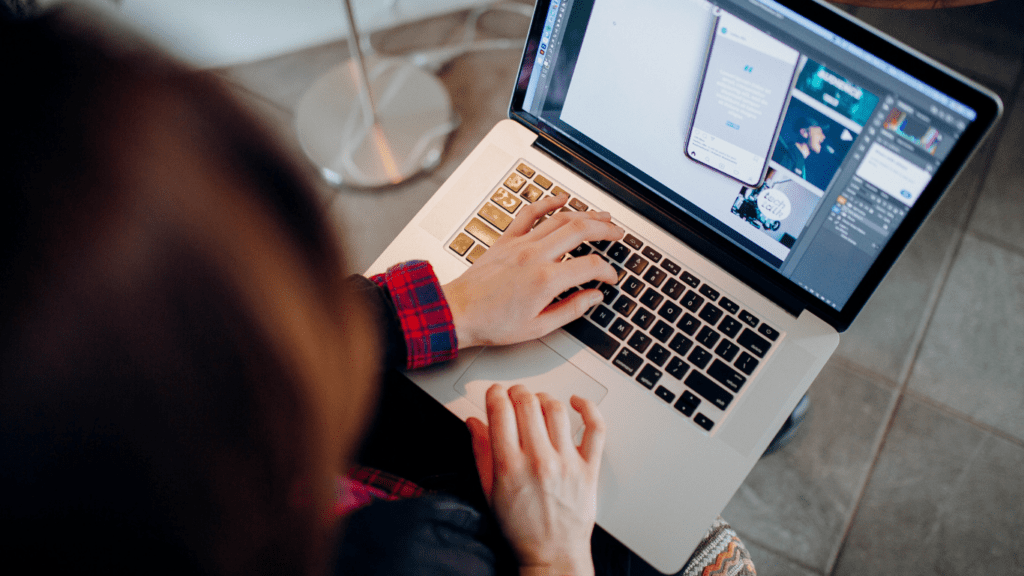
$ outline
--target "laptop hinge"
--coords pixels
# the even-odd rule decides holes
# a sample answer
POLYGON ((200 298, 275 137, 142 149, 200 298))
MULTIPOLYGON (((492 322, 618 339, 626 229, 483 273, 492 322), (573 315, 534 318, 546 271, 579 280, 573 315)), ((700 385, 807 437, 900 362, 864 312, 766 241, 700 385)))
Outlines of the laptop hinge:
POLYGON ((766 280, 765 276, 743 262, 738 256, 750 257, 736 247, 735 253, 717 246, 706 240, 706 236, 698 233, 695 226, 669 214, 667 210, 641 194, 636 193, 627 185, 614 178, 608 173, 543 133, 539 133, 532 146, 574 169, 577 173, 631 208, 769 299, 785 311, 796 318, 806 308, 798 298, 773 282, 766 280))

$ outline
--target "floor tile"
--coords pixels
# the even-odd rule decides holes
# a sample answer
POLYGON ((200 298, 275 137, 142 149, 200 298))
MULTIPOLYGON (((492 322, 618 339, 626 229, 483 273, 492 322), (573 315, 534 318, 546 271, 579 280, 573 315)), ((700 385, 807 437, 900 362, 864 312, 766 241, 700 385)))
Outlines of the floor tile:
POLYGON ((896 574, 907 576, 979 574, 1024 575, 1024 541, 1021 537, 1021 524, 1024 512, 1024 447, 995 436, 910 396, 903 399, 833 574, 837 576, 872 574, 896 574))
POLYGON ((1024 50, 1024 4, 1016 0, 998 0, 994 2, 969 7, 928 10, 901 10, 858 8, 854 13, 856 17, 991 88, 1005 98, 1011 93, 1022 64, 1021 54, 1024 50))
POLYGON ((400 186, 378 190, 363 190, 339 189, 330 207, 329 214, 332 222, 341 230, 351 271, 363 273, 384 250, 433 194, 439 186, 432 178, 418 177, 400 186))
POLYGON ((1021 217, 1024 212, 1024 131, 1024 98, 1019 98, 1016 103, 1008 104, 998 145, 998 150, 992 160, 983 189, 971 218, 970 229, 978 234, 1015 247, 1024 253, 1024 222, 1021 217))
POLYGON ((952 269, 914 367, 909 386, 914 391, 925 395, 973 418, 1024 440, 1024 295, 1024 256, 967 235, 952 269))
POLYGON ((819 576, 823 573, 805 568, 781 555, 748 540, 742 540, 751 555, 758 576, 819 576))
POLYGON ((892 388, 875 384, 844 368, 829 364, 810 389, 812 412, 794 441, 779 452, 760 461, 721 515, 745 538, 783 553, 804 564, 824 572, 839 546, 845 528, 872 461, 874 448, 879 441, 896 393, 892 388))

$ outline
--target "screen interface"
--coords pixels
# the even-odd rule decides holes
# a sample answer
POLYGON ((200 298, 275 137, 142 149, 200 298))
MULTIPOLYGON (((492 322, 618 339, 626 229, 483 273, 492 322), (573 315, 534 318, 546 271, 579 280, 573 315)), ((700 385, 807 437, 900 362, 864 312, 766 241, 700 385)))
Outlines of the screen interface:
POLYGON ((535 116, 769 266, 832 308, 841 310, 962 133, 977 116, 972 109, 771 0, 564 0, 551 1, 521 110, 535 116), (728 157, 749 187, 707 165, 728 157), (707 162, 694 161, 694 153, 708 154, 707 162), (764 169, 763 180, 748 175, 764 169))

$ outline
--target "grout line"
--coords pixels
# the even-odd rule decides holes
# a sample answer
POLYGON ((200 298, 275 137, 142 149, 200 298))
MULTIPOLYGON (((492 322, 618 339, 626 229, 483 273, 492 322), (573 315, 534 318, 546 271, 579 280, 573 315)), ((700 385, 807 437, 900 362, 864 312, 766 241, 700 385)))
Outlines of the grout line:
POLYGON ((972 231, 967 231, 965 234, 969 235, 980 241, 991 244, 999 248, 1019 256, 1024 256, 1024 248, 1009 243, 1005 240, 991 235, 984 232, 972 231))
POLYGON ((1007 441, 1024 449, 1024 439, 979 420, 972 416, 919 392, 912 390, 907 390, 904 395, 911 398, 916 401, 923 403, 949 416, 965 422, 974 426, 982 431, 1007 441))
MULTIPOLYGON (((989 137, 993 143, 992 153, 986 160, 983 172, 984 176, 976 185, 973 200, 964 218, 964 227, 942 266, 949 265, 941 272, 941 280, 934 285, 927 304, 925 318, 914 337, 914 344, 906 365, 900 375, 894 402, 881 435, 882 439, 878 442, 864 481, 858 490, 851 513, 847 519, 838 546, 829 560, 826 573, 832 574, 845 546, 854 522, 858 514, 869 482, 894 423, 895 418, 908 392, 916 399, 920 396, 908 390, 909 381, 937 306, 939 298, 945 287, 952 264, 959 254, 978 201, 983 191, 988 174, 999 148, 999 144, 1007 126, 1004 120, 989 137)), ((1009 108, 1015 104, 1022 95, 1022 85, 1024 85, 1024 69, 1018 72, 1015 85, 1011 93, 1009 108)), ((968 417, 964 419, 1002 438, 1007 437, 1005 432, 995 430, 968 417)), ((1015 438, 1014 444, 1022 444, 1021 440, 1015 438)), ((956 414, 947 406, 946 411, 956 414)))

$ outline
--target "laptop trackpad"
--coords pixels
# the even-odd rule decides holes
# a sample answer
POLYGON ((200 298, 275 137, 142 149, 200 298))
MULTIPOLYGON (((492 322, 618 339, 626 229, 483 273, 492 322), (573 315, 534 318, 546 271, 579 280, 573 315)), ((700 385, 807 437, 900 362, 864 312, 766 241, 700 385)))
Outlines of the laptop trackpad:
POLYGON ((568 405, 571 395, 577 395, 599 404, 608 392, 606 388, 574 366, 543 343, 536 340, 512 346, 491 347, 482 351, 470 367, 454 385, 457 392, 466 397, 480 409, 486 411, 485 393, 493 383, 501 384, 507 388, 520 383, 534 393, 545 392, 565 404, 568 409, 573 436, 579 438, 578 432, 582 427, 582 420, 578 413, 568 405))

